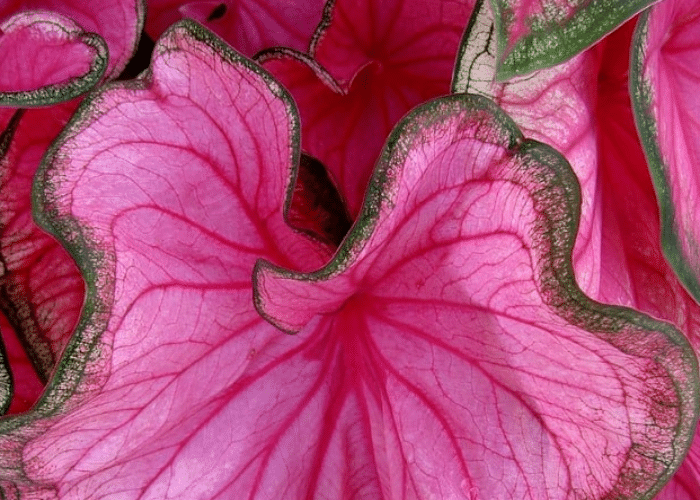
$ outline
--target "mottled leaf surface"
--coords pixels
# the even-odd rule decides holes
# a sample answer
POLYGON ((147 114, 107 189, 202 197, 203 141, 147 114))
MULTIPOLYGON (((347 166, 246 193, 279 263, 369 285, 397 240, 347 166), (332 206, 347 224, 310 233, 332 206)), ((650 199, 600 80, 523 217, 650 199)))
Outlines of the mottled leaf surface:
POLYGON ((43 106, 71 99, 87 91, 97 83, 104 74, 107 64, 107 47, 100 37, 92 33, 87 33, 71 19, 59 14, 47 12, 30 12, 16 14, 0 22, 0 59, 2 66, 0 73, 0 105, 18 107, 43 106))
POLYGON ((697 89, 700 78, 697 61, 700 56, 700 5, 696 2, 667 1, 655 6, 641 17, 635 36, 632 65, 631 90, 637 124, 656 189, 662 220, 662 244, 666 256, 681 280, 696 300, 700 300, 700 229, 700 177, 697 166, 700 161, 700 137, 698 117, 700 112, 700 100, 697 89))
POLYGON ((153 0, 148 2, 149 12, 146 29, 150 36, 157 38, 171 23, 184 18, 194 19, 219 35, 236 49, 249 57, 264 49, 279 46, 287 47, 302 51, 307 51, 314 32, 321 19, 325 0, 236 0, 214 1, 153 0))
POLYGON ((302 124, 302 148, 323 163, 329 170, 347 204, 353 219, 358 214, 372 170, 386 138, 397 121, 416 105, 431 98, 449 93, 450 78, 459 42, 473 2, 415 0, 361 1, 340 0, 328 4, 324 20, 315 36, 310 55, 288 50, 276 50, 263 53, 257 60, 289 89, 299 106, 302 124))
POLYGON ((256 271, 257 308, 276 326, 305 336, 318 313, 331 326, 327 336, 342 345, 343 371, 352 374, 374 430, 375 456, 385 498, 622 498, 655 493, 680 462, 693 433, 696 416, 697 366, 692 351, 678 331, 628 309, 604 306, 585 297, 575 284, 570 262, 578 214, 579 194, 574 174, 559 153, 540 143, 524 139, 511 120, 484 98, 458 96, 433 101, 410 114, 392 133, 374 174, 362 213, 333 260, 317 273, 296 273, 262 261, 256 271))
POLYGON ((529 73, 537 69, 553 66, 567 60, 595 43, 656 0, 589 0, 572 2, 568 0, 490 0, 496 16, 496 31, 498 39, 498 78, 504 80, 516 75, 529 73))

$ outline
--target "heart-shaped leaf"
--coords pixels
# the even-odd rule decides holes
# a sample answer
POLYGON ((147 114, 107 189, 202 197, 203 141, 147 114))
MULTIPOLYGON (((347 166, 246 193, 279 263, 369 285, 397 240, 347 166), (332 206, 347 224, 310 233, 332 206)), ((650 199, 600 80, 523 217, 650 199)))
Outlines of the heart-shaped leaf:
POLYGON ((524 139, 510 119, 482 97, 456 96, 435 101, 411 113, 392 134, 375 171, 362 213, 330 264, 311 274, 295 272, 261 261, 256 270, 256 304, 263 315, 281 329, 320 336, 316 315, 337 347, 320 352, 340 373, 352 374, 345 391, 353 397, 360 393, 374 439, 374 455, 381 483, 386 498, 449 498, 462 496, 504 498, 562 498, 576 494, 589 499, 650 495, 659 490, 681 461, 693 435, 696 418, 697 366, 693 353, 680 332, 631 310, 602 305, 585 297, 575 284, 570 262, 578 212, 579 194, 574 174, 559 153, 540 143, 524 139))
POLYGON ((589 47, 639 12, 659 0, 591 0, 580 2, 573 2, 566 0, 490 0, 496 16, 496 35, 498 39, 498 78, 504 80, 516 75, 520 75, 563 62, 589 47))

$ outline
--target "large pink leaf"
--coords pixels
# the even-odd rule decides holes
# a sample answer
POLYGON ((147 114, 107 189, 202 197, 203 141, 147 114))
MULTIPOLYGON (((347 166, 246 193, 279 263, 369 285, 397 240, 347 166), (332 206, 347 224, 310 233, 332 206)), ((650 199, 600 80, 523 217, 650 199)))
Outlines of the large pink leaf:
POLYGON ((41 379, 47 380, 77 323, 84 297, 84 283, 76 265, 62 246, 36 226, 32 219, 31 206, 31 190, 32 180, 46 149, 63 128, 77 106, 76 101, 60 105, 18 113, 14 121, 8 147, 0 165, 0 254, 5 272, 0 278, 0 307, 13 325, 41 379))
POLYGON ((0 73, 0 105, 17 107, 42 106, 71 99, 87 91, 97 83, 103 75, 107 66, 107 48, 102 39, 93 33, 87 33, 73 21, 59 14, 47 12, 30 12, 17 14, 0 21, 0 59, 2 66, 0 73))
POLYGON ((177 0, 151 0, 148 5, 149 11, 146 28, 151 37, 156 38, 171 24, 183 18, 190 18, 198 21, 219 35, 236 49, 246 55, 251 56, 264 49, 279 46, 289 47, 301 51, 307 51, 314 32, 321 18, 325 0, 229 0, 221 1, 209 0, 199 1, 177 0))
POLYGON ((359 213, 368 180, 385 139, 397 121, 416 105, 431 98, 448 93, 454 59, 473 1, 462 2, 422 0, 362 1, 339 0, 330 4, 311 50, 310 56, 289 50, 274 50, 261 54, 258 60, 290 90, 300 109, 302 125, 302 148, 325 164, 337 183, 353 218, 359 213))
POLYGON ((658 0, 592 0, 573 2, 566 0, 491 0, 496 16, 495 34, 498 39, 498 75, 500 79, 506 79, 515 75, 527 73, 563 62, 589 47, 639 12, 658 0))
MULTIPOLYGON (((145 0, 92 0, 88 2, 81 0, 5 0, 0 5, 0 19, 7 17, 19 12, 32 16, 31 11, 48 11, 60 14, 73 20, 84 30, 89 33, 95 33, 102 37, 106 43, 109 50, 109 58, 105 75, 106 78, 114 78, 119 75, 135 52, 144 23, 145 13, 145 0)), ((72 61, 64 59, 56 59, 55 63, 60 62, 64 64, 72 61)))
POLYGON ((700 56, 700 3, 669 0, 653 7, 641 19, 635 36, 631 88, 637 123, 654 181, 662 218, 662 242, 665 254, 683 283, 696 299, 700 301, 700 177, 697 166, 700 161, 700 131, 698 117, 700 102, 697 89, 700 78, 697 61, 700 56))
MULTIPOLYGON (((156 47, 151 73, 137 84, 114 85, 95 97, 82 111, 50 156, 54 165, 41 178, 40 203, 43 220, 72 250, 88 280, 88 297, 82 321, 33 417, 49 412, 55 415, 50 421, 39 420, 2 438, 4 478, 28 496, 47 491, 61 498, 132 498, 142 496, 182 496, 180 488, 187 489, 189 498, 231 498, 249 484, 261 485, 264 470, 279 490, 305 488, 309 477, 291 472, 283 482, 275 472, 289 450, 264 449, 277 431, 287 431, 314 392, 321 366, 306 363, 297 340, 283 335, 259 317, 252 303, 251 274, 255 260, 262 255, 302 270, 316 267, 329 257, 324 248, 291 230, 283 221, 284 200, 294 180, 292 166, 299 162, 298 124, 291 99, 269 76, 194 24, 185 23, 168 32, 156 47), (260 414, 274 427, 264 429, 260 414)), ((320 437, 311 424, 295 446, 304 446, 320 437)), ((317 395, 321 405, 331 392, 328 388, 317 395)), ((309 413, 317 423, 323 414, 309 413)), ((5 430, 17 424, 8 418, 5 430)))
POLYGON ((463 496, 499 498, 620 498, 657 491, 680 461, 694 430, 696 401, 680 402, 696 393, 697 366, 689 347, 677 331, 624 309, 603 306, 584 297, 574 283, 570 260, 576 225, 578 198, 575 177, 561 156, 542 144, 525 140, 504 115, 482 99, 458 96, 433 102, 413 113, 392 135, 375 172, 363 211, 331 264, 314 274, 297 273, 262 262, 256 273, 257 306, 268 319, 281 328, 306 335, 316 314, 334 318, 325 336, 338 342, 338 369, 353 374, 355 394, 362 394, 374 438, 377 466, 386 498, 449 498, 463 496), (675 341, 684 346, 685 374, 674 374, 677 361, 661 362, 657 355, 676 351, 675 341), (683 439, 672 444, 659 436, 682 429, 683 439), (672 379, 679 375, 690 384, 678 392, 672 379), (651 421, 659 424, 659 434, 648 427, 651 421))

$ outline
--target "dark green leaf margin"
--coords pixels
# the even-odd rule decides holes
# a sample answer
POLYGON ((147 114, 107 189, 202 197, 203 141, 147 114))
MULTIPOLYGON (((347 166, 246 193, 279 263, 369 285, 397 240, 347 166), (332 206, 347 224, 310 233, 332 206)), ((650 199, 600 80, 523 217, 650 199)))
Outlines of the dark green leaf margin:
POLYGON ((516 9, 513 5, 524 0, 491 0, 492 9, 495 14, 496 30, 498 41, 498 66, 497 79, 504 80, 564 62, 595 43, 629 19, 658 0, 581 0, 573 16, 567 18, 565 13, 561 13, 560 0, 543 0, 542 10, 553 12, 549 17, 539 16, 532 19, 523 20, 531 31, 517 40, 512 47, 507 47, 510 32, 515 23, 516 9))
POLYGON ((646 157, 659 205, 661 221, 661 245, 665 256, 681 282, 698 303, 700 303, 700 283, 697 270, 690 263, 684 254, 678 228, 669 179, 669 170, 664 161, 659 145, 658 130, 652 108, 656 95, 651 84, 644 76, 644 64, 647 52, 647 37, 649 17, 649 10, 641 15, 637 24, 632 41, 629 86, 636 126, 646 157))
POLYGON ((634 309, 602 304, 587 297, 576 283, 571 259, 580 216, 580 187, 575 174, 564 157, 553 148, 537 141, 525 139, 515 123, 491 100, 479 95, 457 94, 431 101, 415 109, 398 124, 389 136, 369 184, 364 205, 355 224, 330 262, 318 271, 304 273, 282 268, 262 259, 257 262, 254 271, 254 289, 256 308, 267 321, 288 333, 296 333, 265 313, 265 305, 257 284, 263 273, 274 278, 312 282, 329 280, 351 266, 369 241, 382 213, 389 213, 395 205, 396 184, 401 181, 401 170, 413 143, 419 143, 424 130, 442 121, 451 113, 466 113, 481 124, 475 139, 506 148, 510 160, 503 166, 504 178, 525 188, 531 193, 539 221, 531 231, 537 260, 535 266, 539 288, 546 304, 571 324, 583 329, 628 355, 649 360, 649 384, 644 390, 650 405, 678 409, 677 422, 654 422, 638 423, 630 431, 633 444, 619 474, 619 481, 612 486, 606 498, 651 499, 662 489, 683 461, 693 439, 700 409, 700 383, 697 359, 685 336, 670 324, 656 320, 634 309), (672 447, 660 451, 655 447, 658 436, 649 430, 655 426, 668 430, 664 425, 671 425, 672 447), (654 381, 660 378, 673 381, 674 395, 665 394, 655 387, 654 381))

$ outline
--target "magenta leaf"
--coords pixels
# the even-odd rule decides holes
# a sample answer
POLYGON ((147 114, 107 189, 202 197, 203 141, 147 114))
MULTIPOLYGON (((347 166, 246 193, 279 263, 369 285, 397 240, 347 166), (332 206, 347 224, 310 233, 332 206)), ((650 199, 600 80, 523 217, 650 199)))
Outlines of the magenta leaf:
POLYGON ((257 60, 290 90, 299 107, 302 125, 302 149, 321 161, 329 170, 347 204, 351 217, 356 217, 360 209, 369 177, 386 138, 393 127, 411 108, 429 99, 449 93, 450 78, 459 42, 473 1, 460 2, 423 0, 389 1, 366 0, 360 1, 339 0, 329 4, 309 55, 285 49, 272 50, 260 54, 257 60))
POLYGON ((290 96, 269 75, 192 22, 173 26, 156 45, 151 70, 138 81, 111 85, 90 98, 49 152, 35 183, 36 217, 72 251, 87 281, 87 301, 78 327, 40 403, 26 415, 0 420, 1 480, 6 497, 81 499, 182 498, 427 498, 432 497, 607 498, 654 494, 683 457, 697 420, 698 365, 685 340, 674 328, 633 311, 592 302, 575 286, 570 261, 578 214, 578 192, 574 175, 560 155, 545 145, 524 139, 511 120, 483 98, 456 96, 435 101, 413 112, 393 133, 375 171, 361 216, 328 266, 308 275, 328 260, 327 248, 291 230, 286 222, 299 158, 299 120, 290 96), (257 283, 257 306, 271 319, 288 329, 304 328, 295 336, 285 336, 262 320, 253 307, 251 273, 258 258, 257 283))
POLYGON ((563 62, 589 47, 639 12, 659 0, 590 0, 582 2, 572 2, 568 0, 490 0, 496 16, 496 35, 498 39, 498 78, 504 80, 516 75, 520 75, 563 62))
POLYGON ((73 21, 59 14, 47 12, 23 12, 0 21, 0 59, 2 63, 0 74, 0 105, 18 107, 43 106, 71 99, 87 91, 95 85, 104 74, 107 64, 107 48, 103 40, 93 33, 87 33, 73 21))
POLYGON ((700 301, 700 211, 700 179, 697 169, 700 158, 700 133, 698 127, 698 101, 697 87, 700 77, 696 62, 700 54, 700 5, 696 2, 681 2, 670 0, 653 7, 641 17, 635 35, 630 82, 636 121, 654 182, 662 219, 661 240, 665 255, 680 279, 696 300, 700 301))
POLYGON ((47 380, 77 323, 84 297, 84 283, 78 268, 65 250, 57 241, 38 228, 32 219, 31 204, 31 190, 32 180, 46 149, 65 125, 77 106, 75 101, 48 108, 18 112, 7 131, 8 145, 0 167, 0 254, 5 272, 0 278, 0 307, 14 328, 41 380, 47 380))
POLYGON ((325 335, 339 346, 327 355, 342 373, 353 373, 353 394, 362 394, 371 428, 376 428, 375 452, 379 477, 394 478, 383 485, 386 498, 448 498, 462 496, 501 498, 564 498, 575 493, 584 498, 621 498, 657 492, 682 460, 693 434, 696 419, 697 365, 692 351, 679 331, 628 309, 604 306, 585 297, 574 282, 570 261, 578 214, 579 195, 575 177, 563 158, 548 146, 523 138, 508 117, 482 97, 457 96, 434 101, 410 114, 392 134, 375 171, 362 213, 330 264, 311 274, 293 272, 261 260, 255 274, 257 307, 270 322, 287 331, 319 334, 317 320, 327 324, 325 335))
MULTIPOLYGON (((36 14, 30 11, 52 12, 56 14, 61 14, 79 25, 85 32, 99 35, 107 45, 110 54, 104 78, 115 78, 119 75, 135 52, 144 23, 145 13, 145 0, 92 0, 88 2, 81 0, 4 0, 0 6, 0 19, 19 13, 31 16, 36 14)), ((56 58, 55 63, 66 64, 66 60, 56 58)))
POLYGON ((301 51, 307 51, 313 34, 321 19, 325 0, 234 0, 216 1, 152 0, 148 2, 149 12, 146 29, 151 37, 156 38, 171 24, 178 20, 185 18, 194 19, 216 33, 244 55, 251 56, 264 49, 279 46, 289 47, 301 51))
POLYGON ((303 270, 318 268, 330 256, 325 247, 290 229, 283 219, 299 160, 298 121, 292 99, 270 76, 195 24, 187 21, 172 28, 156 45, 151 71, 135 83, 113 84, 89 99, 49 153, 47 168, 36 177, 37 216, 74 254, 87 281, 87 297, 81 321, 38 407, 21 418, 2 421, 3 477, 7 491, 65 499, 160 497, 199 498, 237 498, 242 491, 266 491, 269 484, 282 498, 308 486, 308 463, 301 469, 284 471, 280 464, 323 436, 316 431, 323 418, 308 397, 323 405, 331 388, 315 393, 324 365, 307 363, 297 339, 283 335, 258 316, 252 300, 252 268, 260 256, 303 270), (306 435, 294 431, 303 423, 306 435))

